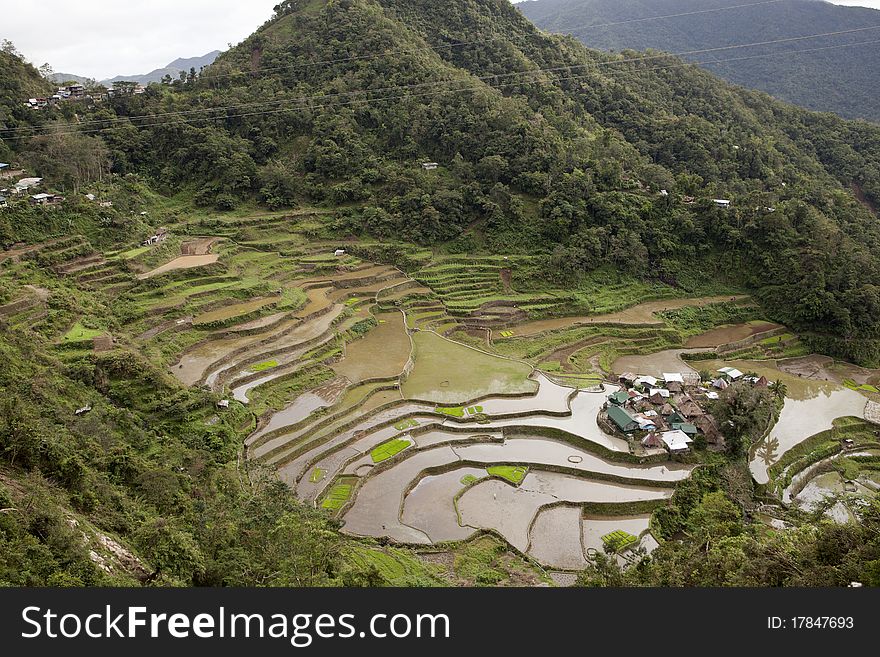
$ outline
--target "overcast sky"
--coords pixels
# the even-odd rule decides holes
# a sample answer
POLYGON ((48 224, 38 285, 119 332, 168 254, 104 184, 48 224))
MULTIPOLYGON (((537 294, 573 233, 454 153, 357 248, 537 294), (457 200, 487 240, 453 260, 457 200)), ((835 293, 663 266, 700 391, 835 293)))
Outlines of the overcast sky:
MULTIPOLYGON (((142 74, 164 66, 179 57, 195 57, 216 49, 223 50, 245 38, 270 17, 278 0, 147 0, 140 2, 121 2, 114 0, 0 0, 0 39, 12 40, 26 58, 37 66, 47 61, 55 71, 103 79, 118 75, 142 74)), ((880 0, 835 0, 836 4, 860 5, 880 9, 880 0)))

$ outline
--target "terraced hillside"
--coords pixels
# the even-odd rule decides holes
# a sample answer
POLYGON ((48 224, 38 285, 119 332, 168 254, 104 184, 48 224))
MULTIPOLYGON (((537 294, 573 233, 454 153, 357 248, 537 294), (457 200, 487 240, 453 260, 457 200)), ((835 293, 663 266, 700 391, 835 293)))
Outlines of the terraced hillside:
MULTIPOLYGON (((161 244, 100 253, 79 237, 5 252, 4 281, 29 280, 26 285, 9 285, 0 315, 13 325, 33 324, 55 336, 59 348, 72 355, 86 351, 135 349, 165 368, 181 387, 205 387, 217 399, 216 415, 202 418, 209 425, 228 413, 251 417, 242 453, 244 468, 274 471, 302 500, 340 519, 343 532, 364 542, 388 541, 432 554, 476 545, 494 535, 535 569, 580 570, 610 544, 623 564, 636 546, 653 550, 652 512, 670 505, 676 488, 689 478, 696 462, 670 462, 664 449, 646 448, 599 423, 600 410, 617 387, 615 371, 630 358, 646 373, 655 358, 698 376, 681 355, 717 358, 747 355, 770 358, 797 348, 797 337, 761 319, 761 312, 748 298, 736 296, 685 298, 674 287, 620 282, 566 292, 536 287, 535 262, 528 256, 466 257, 438 254, 403 243, 388 247, 364 241, 333 242, 329 237, 333 218, 312 212, 295 215, 179 223, 161 244), (73 289, 79 301, 62 312, 52 311, 73 289), (40 278, 30 275, 34 262, 46 267, 40 278)), ((868 387, 872 378, 848 373, 868 387)))

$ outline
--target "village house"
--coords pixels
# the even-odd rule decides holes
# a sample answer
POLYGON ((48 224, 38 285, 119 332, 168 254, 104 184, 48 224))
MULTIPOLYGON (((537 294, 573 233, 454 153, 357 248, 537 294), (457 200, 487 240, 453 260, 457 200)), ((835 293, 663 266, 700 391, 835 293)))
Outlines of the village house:
POLYGON ((656 432, 651 432, 646 436, 642 439, 641 443, 644 448, 649 449, 662 448, 664 445, 664 443, 656 432))
POLYGON ((721 376, 721 378, 727 379, 729 382, 736 381, 744 377, 744 373, 737 369, 732 367, 723 367, 718 370, 718 372, 721 376))
POLYGON ((630 433, 638 429, 639 426, 637 421, 625 410, 618 406, 610 405, 607 410, 609 419, 624 433, 630 433))
POLYGON ((156 232, 145 240, 142 244, 144 246, 150 246, 164 241, 167 239, 168 233, 166 228, 159 228, 156 232))
POLYGON ((23 178, 16 182, 14 186, 14 193, 20 193, 27 190, 40 185, 43 179, 38 177, 32 177, 28 178, 23 178))
POLYGON ((337 257, 344 256, 346 253, 345 249, 336 249, 333 255, 337 257))
POLYGON ((713 199, 713 201, 717 207, 724 209, 728 209, 731 205, 731 201, 726 199, 713 199))
POLYGON ((8 168, 9 166, 9 164, 0 162, 0 171, 4 171, 3 170, 8 168))
POLYGON ((439 167, 438 163, 434 162, 426 162, 421 165, 423 169, 427 171, 435 170, 439 167))
POLYGON ((687 452, 690 448, 690 445, 693 441, 687 434, 680 430, 674 430, 661 433, 660 438, 670 453, 675 454, 687 452))
POLYGON ((32 205, 40 206, 49 205, 55 205, 63 201, 64 197, 55 194, 43 193, 30 196, 30 201, 32 205))
POLYGON ((629 394, 625 391, 621 390, 614 393, 608 396, 608 401, 612 404, 619 406, 623 406, 632 399, 629 394))

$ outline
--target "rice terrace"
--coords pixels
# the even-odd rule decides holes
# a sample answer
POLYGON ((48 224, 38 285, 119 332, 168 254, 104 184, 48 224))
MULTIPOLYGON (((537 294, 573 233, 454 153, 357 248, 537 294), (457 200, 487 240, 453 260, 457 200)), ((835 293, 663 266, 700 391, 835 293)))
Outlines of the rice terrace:
MULTIPOLYGON (((161 364, 184 386, 202 387, 216 394, 216 416, 237 413, 249 427, 239 459, 243 472, 272 471, 304 501, 337 519, 343 532, 363 543, 361 558, 405 565, 412 554, 435 573, 473 553, 493 553, 492 564, 508 564, 494 582, 560 583, 604 552, 624 565, 663 542, 656 514, 676 504, 676 491, 714 463, 714 454, 726 448, 724 430, 712 415, 712 403, 728 386, 774 387, 785 403, 750 456, 754 480, 765 489, 767 523, 782 504, 817 505, 825 490, 850 494, 832 514, 848 516, 860 493, 876 490, 877 428, 864 419, 876 413, 878 373, 810 355, 796 336, 764 318, 758 306, 735 289, 688 295, 677 288, 613 276, 572 292, 546 287, 531 256, 458 256, 403 243, 391 245, 353 240, 337 243, 329 237, 330 216, 317 211, 303 216, 230 217, 177 225, 164 248, 100 254, 81 242, 66 261, 67 242, 44 244, 39 253, 58 253, 55 267, 92 257, 88 266, 62 271, 61 278, 80 290, 105 292, 124 321, 113 328, 111 340, 132 345, 161 364), (847 460, 853 487, 828 478, 823 462, 847 460)), ((79 317, 58 333, 58 347, 71 357, 111 331, 97 315, 79 317)), ((7 311, 11 323, 32 321, 47 301, 37 298, 7 311)), ((25 259, 3 271, 10 281, 25 259)), ((22 285, 20 299, 33 297, 22 285)))

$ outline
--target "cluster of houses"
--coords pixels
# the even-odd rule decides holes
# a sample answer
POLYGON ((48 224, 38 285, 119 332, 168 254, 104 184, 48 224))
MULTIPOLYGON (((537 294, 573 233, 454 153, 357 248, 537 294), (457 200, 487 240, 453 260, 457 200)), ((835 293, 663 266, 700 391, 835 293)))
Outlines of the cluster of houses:
MULTIPOLYGON (((56 93, 50 96, 29 98, 24 105, 35 110, 41 110, 45 108, 62 102, 87 100, 93 102, 100 102, 121 92, 113 88, 106 90, 102 88, 90 91, 83 85, 76 83, 56 88, 56 93)), ((141 94, 146 92, 146 88, 140 84, 136 84, 128 93, 141 94)))
MULTIPOLYGON (((717 392, 703 387, 696 373, 664 373, 661 378, 625 373, 620 376, 621 390, 609 395, 603 410, 611 424, 623 433, 634 438, 638 435, 641 446, 646 450, 665 449, 674 455, 688 452, 697 436, 703 436, 707 444, 719 449, 724 447, 724 438, 713 416, 704 409, 706 401, 719 398, 717 392)), ((719 372, 719 379, 727 381, 728 385, 734 379, 724 372, 719 372)))

